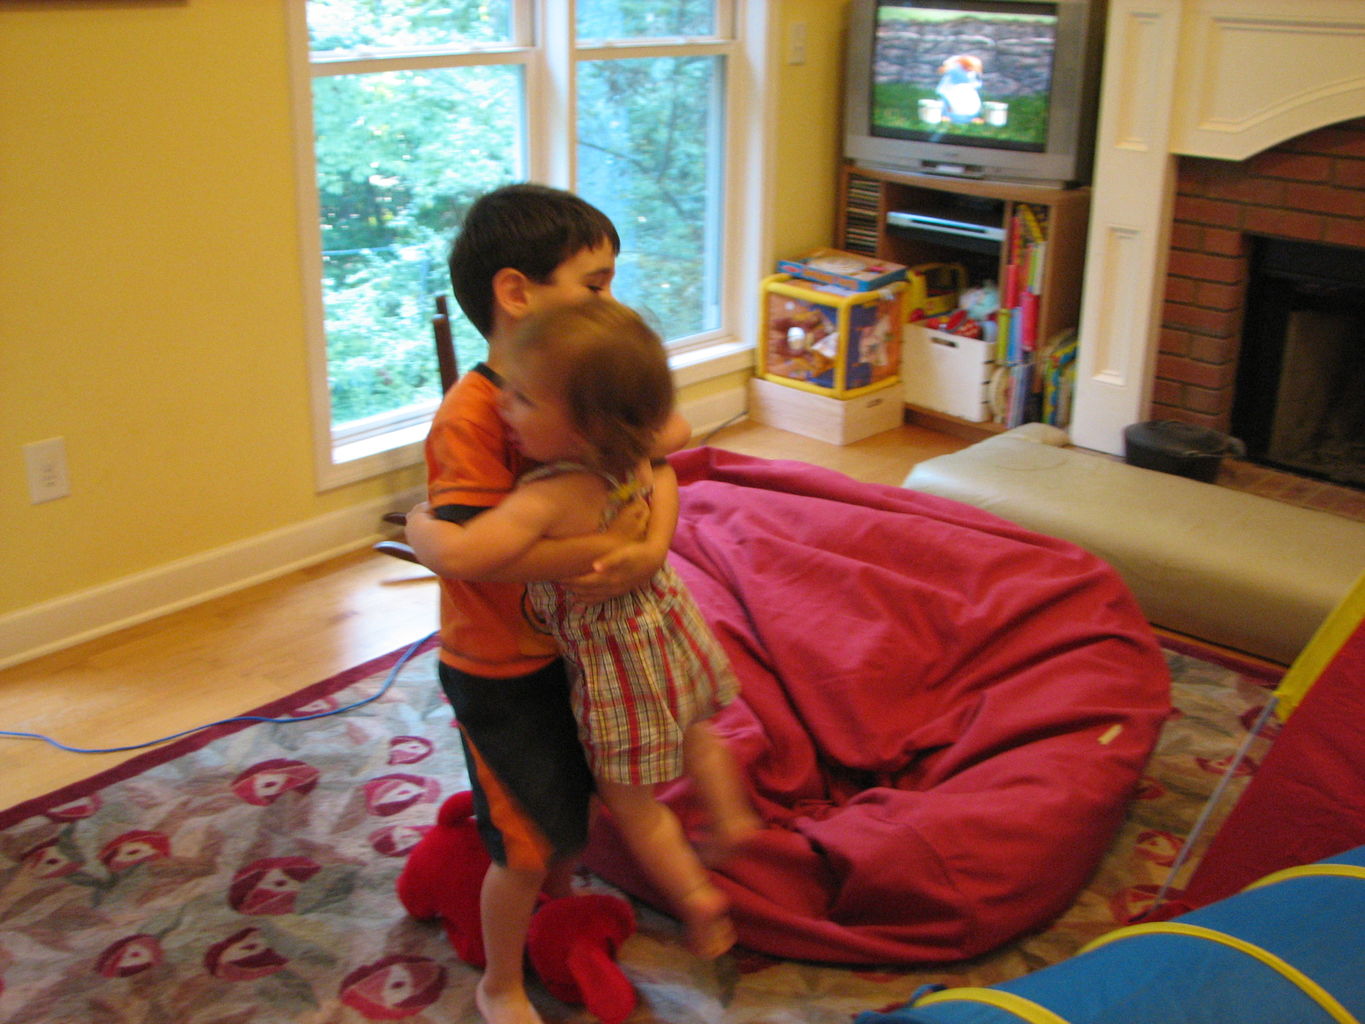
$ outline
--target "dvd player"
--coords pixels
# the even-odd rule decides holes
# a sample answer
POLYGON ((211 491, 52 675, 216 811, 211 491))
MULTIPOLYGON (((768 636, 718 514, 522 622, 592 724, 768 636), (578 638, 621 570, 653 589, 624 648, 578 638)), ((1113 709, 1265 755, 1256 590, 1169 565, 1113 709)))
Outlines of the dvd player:
POLYGON ((1003 241, 1005 236, 1004 228, 998 223, 980 222, 911 211, 889 211, 886 216, 887 223, 892 226, 993 241, 1003 241))

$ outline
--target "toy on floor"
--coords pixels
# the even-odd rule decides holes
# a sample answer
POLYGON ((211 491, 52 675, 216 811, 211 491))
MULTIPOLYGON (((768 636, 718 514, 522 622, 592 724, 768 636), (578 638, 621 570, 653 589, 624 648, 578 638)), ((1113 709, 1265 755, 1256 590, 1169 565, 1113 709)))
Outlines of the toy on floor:
POLYGON ((490 859, 479 838, 473 814, 473 794, 466 791, 449 796, 440 808, 436 824, 411 851, 396 883, 399 900, 410 915, 425 920, 440 918, 449 941, 461 960, 477 968, 486 966, 479 916, 480 889, 490 859))
POLYGON ((546 901, 531 919, 527 945, 531 964, 547 991, 561 1001, 585 1007, 605 1024, 621 1024, 635 1009, 637 998, 634 988, 618 966, 615 958, 622 942, 635 931, 633 909, 621 898, 601 893, 588 893, 546 901))
MULTIPOLYGON (((622 942, 634 932, 634 912, 624 900, 607 894, 590 893, 544 900, 531 921, 527 944, 529 960, 549 993, 564 1002, 585 1007, 605 1024, 620 1024, 635 1009, 636 993, 614 959, 622 942)), ((409 914, 420 919, 440 918, 453 949, 462 961, 480 969, 486 965, 479 915, 479 893, 490 859, 478 835, 471 792, 450 795, 439 810, 436 824, 410 853, 396 884, 398 898, 409 914)))
POLYGON ((1231 1021, 1283 1024, 1346 1024, 1365 1015, 1365 975, 1360 966, 1365 937, 1365 846, 1341 855, 1267 876, 1238 894, 1168 922, 1143 923, 1104 934, 1071 959, 987 988, 926 986, 905 1006, 890 1012, 867 1011, 855 1017, 855 1024, 1016 1024, 1020 1021, 1080 1024, 1224 1024, 1231 1021))
POLYGON ((1230 896, 1258 876, 1325 857, 1365 842, 1365 664, 1365 577, 1363 573, 1333 612, 1325 620, 1276 688, 1276 712, 1284 725, 1248 787, 1224 821, 1181 896, 1193 908, 1230 896))

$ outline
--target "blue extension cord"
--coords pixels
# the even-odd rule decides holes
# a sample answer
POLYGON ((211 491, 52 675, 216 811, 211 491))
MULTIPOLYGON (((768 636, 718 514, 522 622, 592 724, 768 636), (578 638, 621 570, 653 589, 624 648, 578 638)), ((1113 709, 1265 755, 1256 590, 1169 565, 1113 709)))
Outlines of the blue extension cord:
POLYGON ((39 740, 65 751, 82 754, 100 754, 125 752, 158 745, 207 729, 221 725, 250 722, 255 723, 288 724, 304 722, 340 714, 365 706, 383 696, 391 686, 402 669, 416 654, 421 647, 434 636, 434 632, 414 642, 407 648, 390 670, 379 690, 370 696, 336 709, 304 716, 285 718, 274 718, 252 715, 237 716, 193 727, 171 735, 137 744, 107 748, 81 748, 69 746, 43 734, 0 730, 0 738, 27 739, 39 740))

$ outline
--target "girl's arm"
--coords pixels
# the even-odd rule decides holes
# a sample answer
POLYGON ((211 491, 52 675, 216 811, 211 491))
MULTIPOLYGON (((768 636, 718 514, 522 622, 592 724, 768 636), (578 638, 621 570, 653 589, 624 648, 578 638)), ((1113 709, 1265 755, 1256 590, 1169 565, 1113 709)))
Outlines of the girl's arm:
POLYGON ((641 501, 622 511, 607 530, 560 539, 543 536, 553 519, 546 520, 539 536, 528 538, 524 526, 534 518, 520 502, 511 509, 523 524, 508 523, 505 532, 501 518, 511 500, 528 492, 544 495, 559 477, 515 489, 502 502, 461 525, 436 518, 425 503, 414 508, 408 515, 407 539, 419 561, 440 576, 457 579, 511 582, 562 580, 582 599, 599 601, 618 596, 644 584, 664 565, 678 517, 677 475, 662 457, 683 447, 691 439, 691 424, 675 410, 661 429, 652 456, 658 460, 653 469, 653 497, 648 507, 641 501))

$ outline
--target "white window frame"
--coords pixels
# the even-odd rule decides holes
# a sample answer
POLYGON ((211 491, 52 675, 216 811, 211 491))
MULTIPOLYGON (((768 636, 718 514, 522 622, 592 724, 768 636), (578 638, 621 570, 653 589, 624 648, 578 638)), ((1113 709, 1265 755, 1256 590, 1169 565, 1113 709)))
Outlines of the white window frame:
MULTIPOLYGON (((717 24, 735 26, 730 36, 603 43, 571 49, 574 6, 572 0, 513 0, 513 45, 483 45, 460 55, 415 53, 369 61, 361 55, 327 64, 332 73, 510 63, 523 65, 528 99, 527 170, 530 179, 572 189, 576 146, 573 102, 577 61, 607 58, 719 55, 726 59, 726 99, 722 262, 719 328, 670 343, 670 361, 678 388, 751 368, 757 321, 759 283, 767 268, 771 246, 770 158, 774 148, 773 86, 776 70, 769 3, 764 0, 717 0, 717 24), (553 125, 571 125, 568 131, 554 131, 553 125)), ((332 429, 323 303, 319 197, 317 193, 312 89, 315 67, 310 58, 305 0, 285 0, 289 21, 290 62, 294 104, 300 255, 317 485, 321 492, 422 462, 422 442, 435 406, 373 417, 337 431, 332 429)))

